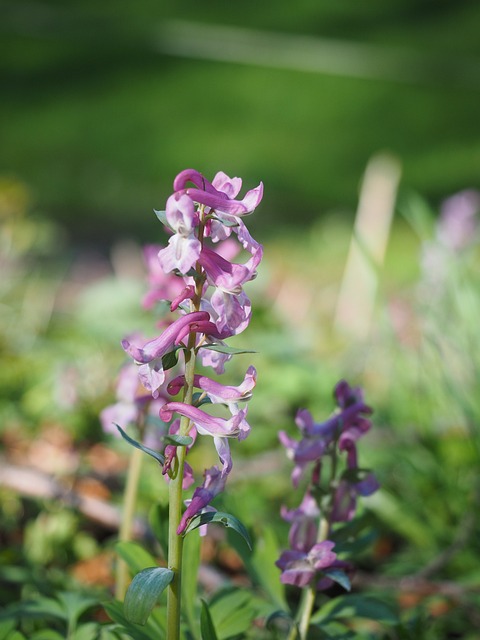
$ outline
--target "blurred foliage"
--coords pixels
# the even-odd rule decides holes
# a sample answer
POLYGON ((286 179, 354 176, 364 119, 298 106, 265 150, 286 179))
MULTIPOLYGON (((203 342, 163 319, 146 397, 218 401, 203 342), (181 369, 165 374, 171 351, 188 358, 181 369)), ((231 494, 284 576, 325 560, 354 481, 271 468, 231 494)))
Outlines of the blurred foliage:
MULTIPOLYGON (((249 332, 237 337, 238 346, 256 349, 256 355, 242 355, 229 364, 228 375, 236 381, 253 359, 259 374, 259 385, 249 408, 252 436, 234 450, 235 467, 227 491, 216 504, 239 517, 256 541, 253 557, 246 554, 244 545, 217 533, 203 548, 203 558, 234 581, 251 581, 255 589, 247 604, 244 592, 220 592, 207 603, 214 625, 227 625, 221 607, 243 603, 249 613, 235 623, 241 626, 253 611, 260 620, 272 615, 270 628, 281 630, 289 621, 273 613, 298 596, 293 590, 283 594, 272 559, 286 539, 287 527, 278 515, 281 503, 293 508, 289 495, 291 465, 277 445, 279 428, 294 433, 293 418, 298 407, 308 407, 320 421, 332 409, 331 388, 342 377, 365 388, 367 401, 374 407, 374 426, 361 452, 362 463, 375 469, 383 489, 367 500, 359 524, 365 536, 355 558, 360 574, 353 614, 337 600, 315 622, 331 637, 382 639, 475 637, 480 603, 478 557, 480 440, 478 435, 480 362, 476 348, 480 249, 478 212, 460 247, 449 244, 444 212, 439 218, 418 195, 401 200, 380 285, 377 313, 369 338, 359 345, 332 325, 333 311, 351 232, 345 221, 328 217, 313 226, 309 235, 280 235, 267 245, 265 264, 250 291, 256 311, 249 332)), ((117 244, 108 263, 100 254, 74 252, 57 226, 31 211, 31 198, 25 184, 5 179, 0 186, 2 284, 0 292, 0 433, 3 461, 57 477, 62 483, 118 504, 128 450, 121 441, 101 433, 97 413, 113 399, 114 376, 123 358, 118 342, 125 333, 138 329, 152 335, 154 322, 138 305, 145 287, 139 247, 117 244)), ((46 619, 58 638, 69 625, 64 599, 89 596, 79 623, 92 638, 130 638, 121 610, 113 603, 107 606, 110 623, 98 611, 112 584, 113 535, 53 497, 23 496, 6 487, 0 493, 0 594, 6 607, 0 616, 0 638, 42 638, 46 619)), ((146 518, 152 503, 161 503, 150 519, 154 530, 161 533, 166 488, 154 465, 142 477, 139 512, 146 518)), ((200 446, 192 460, 193 467, 205 467, 212 452, 200 446)), ((143 637, 153 637, 163 625, 161 610, 143 637)), ((160 545, 147 538, 150 553, 161 559, 160 545)), ((255 627, 243 637, 275 637, 255 627)), ((200 615, 192 604, 191 616, 200 615)))
MULTIPOLYGON (((239 7, 217 0, 208 3, 140 0, 134 3, 70 1, 67 6, 57 0, 38 2, 6 0, 2 3, 0 77, 3 98, 0 104, 1 171, 29 183, 39 208, 66 225, 76 241, 99 245, 127 236, 149 241, 157 223, 144 212, 163 207, 163 194, 169 192, 171 176, 190 165, 210 176, 220 169, 242 176, 249 188, 263 180, 269 190, 256 224, 267 240, 279 227, 310 224, 330 210, 351 211, 356 203, 358 182, 368 157, 384 148, 399 156, 404 167, 404 184, 435 200, 466 185, 478 185, 480 132, 477 115, 480 86, 478 25, 480 8, 474 0, 432 2, 411 0, 321 3, 305 0, 293 4, 283 0, 273 6, 247 0, 239 7), (213 25, 245 28, 260 32, 258 43, 242 45, 252 60, 248 63, 231 64, 206 59, 180 42, 180 57, 164 53, 167 37, 177 25, 193 25, 198 40, 216 40, 207 29, 213 25), (325 59, 325 73, 289 69, 288 49, 332 41, 339 47, 325 59), (285 34, 285 64, 272 69, 256 63, 270 47, 269 35, 285 34), (357 78, 357 64, 367 54, 357 78)), ((225 54, 229 56, 228 33, 225 54)))

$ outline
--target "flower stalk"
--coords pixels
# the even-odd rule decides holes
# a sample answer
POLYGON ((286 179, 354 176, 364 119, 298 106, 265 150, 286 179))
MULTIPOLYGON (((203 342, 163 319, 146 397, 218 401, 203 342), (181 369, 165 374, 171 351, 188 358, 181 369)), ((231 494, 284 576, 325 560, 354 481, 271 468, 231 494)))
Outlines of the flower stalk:
MULTIPOLYGON (((133 449, 130 455, 129 467, 127 473, 127 478, 124 492, 122 518, 119 534, 119 542, 129 542, 132 538, 133 526, 135 515, 135 510, 137 499, 143 457, 142 452, 138 449, 133 449)), ((123 559, 118 558, 116 568, 115 591, 115 598, 123 602, 127 588, 129 577, 129 573, 128 566, 123 559)))

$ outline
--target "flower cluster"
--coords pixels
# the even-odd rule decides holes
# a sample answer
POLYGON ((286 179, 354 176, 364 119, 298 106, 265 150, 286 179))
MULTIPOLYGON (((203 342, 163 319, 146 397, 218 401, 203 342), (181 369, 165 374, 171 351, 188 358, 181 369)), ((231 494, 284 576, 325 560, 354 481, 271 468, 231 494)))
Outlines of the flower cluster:
MULTIPOLYGON (((170 436, 190 437, 187 454, 197 435, 212 437, 221 464, 205 471, 203 484, 196 488, 178 527, 177 534, 183 533, 192 517, 206 509, 215 495, 222 491, 232 466, 229 438, 245 439, 250 431, 244 402, 250 399, 256 383, 256 370, 250 366, 239 386, 226 386, 207 376, 195 373, 195 359, 218 374, 223 373, 225 364, 235 351, 226 345, 225 340, 243 331, 251 320, 251 305, 243 287, 255 277, 264 252, 262 246, 252 238, 244 223, 244 217, 253 212, 262 199, 263 184, 247 192, 243 199, 236 199, 243 183, 240 178, 231 178, 219 171, 211 183, 197 171, 189 169, 180 173, 174 180, 174 193, 167 199, 165 211, 156 212, 170 236, 167 247, 149 245, 145 251, 150 287, 143 303, 146 308, 154 308, 157 302, 168 300, 173 319, 160 323, 165 328, 159 336, 147 341, 124 339, 121 345, 137 366, 140 384, 151 399, 161 421, 172 424, 167 428, 170 436), (225 406, 226 417, 208 414, 203 408, 207 403, 225 406), (247 254, 244 262, 232 262, 239 253, 247 254)), ((171 438, 164 451, 163 473, 168 478, 177 474, 177 441, 171 438)), ((194 481, 190 467, 185 463, 183 483, 184 489, 194 481)))
POLYGON ((280 441, 286 449, 288 456, 295 464, 292 474, 292 482, 295 488, 307 476, 307 486, 305 495, 299 507, 293 510, 282 509, 282 517, 291 524, 289 539, 290 549, 282 553, 276 564, 282 570, 281 581, 301 587, 310 586, 318 590, 327 588, 333 582, 328 577, 332 570, 349 570, 349 564, 339 559, 333 550, 334 542, 328 540, 334 523, 349 521, 355 516, 357 496, 369 496, 378 489, 378 483, 373 473, 358 467, 357 442, 372 426, 368 417, 372 411, 364 402, 361 390, 350 387, 346 381, 340 381, 334 391, 337 407, 336 412, 324 422, 316 423, 310 413, 304 409, 299 410, 296 417, 296 424, 301 434, 301 440, 294 440, 284 432, 279 433, 280 441), (345 455, 344 465, 340 464, 345 455))

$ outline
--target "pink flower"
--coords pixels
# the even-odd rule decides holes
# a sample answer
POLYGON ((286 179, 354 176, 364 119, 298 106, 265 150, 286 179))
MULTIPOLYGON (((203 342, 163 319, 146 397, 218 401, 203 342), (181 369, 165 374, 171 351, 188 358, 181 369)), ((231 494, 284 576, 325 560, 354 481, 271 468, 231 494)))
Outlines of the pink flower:
POLYGON ((126 339, 122 341, 122 346, 127 353, 140 365, 139 370, 139 377, 144 387, 151 390, 153 397, 158 397, 158 390, 165 380, 165 374, 163 369, 162 358, 179 344, 185 336, 185 332, 195 331, 199 329, 199 323, 209 321, 209 314, 206 312, 194 312, 180 317, 167 327, 163 333, 158 337, 145 343, 142 348, 132 344, 126 339))
MULTIPOLYGON (((243 382, 237 387, 224 385, 205 376, 201 375, 195 375, 194 380, 194 386, 204 391, 212 403, 227 403, 237 402, 250 399, 254 388, 256 384, 256 371, 254 367, 250 366, 245 375, 243 382)), ((172 395, 176 395, 183 388, 185 381, 185 375, 179 375, 168 384, 167 391, 172 395)))
MULTIPOLYGON (((190 520, 196 515, 206 510, 207 507, 214 497, 224 490, 227 476, 215 466, 206 470, 204 474, 204 481, 202 485, 196 488, 191 500, 189 502, 186 510, 183 515, 180 523, 177 529, 177 534, 180 535, 184 532, 190 520)), ((215 509, 209 508, 213 511, 215 509)))
POLYGON ((195 426, 200 435, 208 435, 216 437, 235 437, 241 440, 245 439, 250 431, 250 427, 246 421, 247 409, 239 410, 233 404, 231 418, 227 419, 210 415, 198 408, 182 402, 170 402, 163 405, 160 410, 160 418, 168 423, 174 412, 189 418, 195 426))
POLYGON ((211 208, 217 213, 233 216, 241 216, 253 212, 263 198, 263 183, 259 184, 255 189, 248 191, 243 200, 234 200, 241 186, 241 179, 237 178, 231 179, 223 173, 217 174, 216 178, 218 189, 201 174, 193 169, 187 169, 178 174, 174 181, 174 190, 180 194, 186 194, 197 203, 211 208), (192 182, 196 188, 184 188, 188 182, 192 182))
POLYGON ((158 255, 161 267, 167 273, 177 270, 185 275, 195 264, 200 254, 201 244, 194 231, 198 225, 198 215, 195 210, 193 201, 186 195, 176 193, 167 200, 166 209, 166 219, 174 233, 169 240, 168 247, 160 251, 158 255))
POLYGON ((317 538, 318 526, 318 521, 320 514, 317 504, 314 498, 307 492, 304 497, 300 506, 294 510, 288 510, 282 506, 281 512, 282 518, 288 522, 292 523, 289 534, 289 542, 291 550, 306 552, 314 545, 317 538))
POLYGON ((327 540, 320 543, 314 544, 308 552, 289 550, 283 552, 275 564, 282 570, 280 581, 285 584, 291 584, 300 587, 304 587, 312 583, 317 577, 320 571, 330 568, 336 560, 337 556, 332 550, 334 546, 333 542, 327 540))

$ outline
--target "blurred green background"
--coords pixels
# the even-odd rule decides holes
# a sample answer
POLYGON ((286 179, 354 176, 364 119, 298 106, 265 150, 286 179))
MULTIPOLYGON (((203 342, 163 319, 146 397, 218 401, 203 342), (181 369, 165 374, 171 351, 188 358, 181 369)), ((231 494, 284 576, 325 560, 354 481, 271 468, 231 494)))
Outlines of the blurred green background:
POLYGON ((2 1, 0 74, 2 93, 0 104, 0 173, 12 174, 29 184, 38 208, 68 226, 76 241, 104 243, 129 235, 147 240, 153 228, 152 208, 162 208, 174 175, 186 167, 194 167, 211 177, 218 169, 243 178, 249 187, 265 181, 266 197, 257 224, 267 238, 279 225, 309 224, 329 210, 354 210, 360 177, 371 154, 384 149, 398 156, 403 166, 403 186, 417 190, 433 202, 463 187, 479 185, 480 127, 478 120, 480 89, 480 7, 476 1, 374 0, 367 3, 310 1, 263 3, 246 0, 240 5, 219 0, 205 2, 140 0, 132 2, 78 0, 2 1))
MULTIPOLYGON (((331 390, 340 377, 365 387, 367 402, 374 407, 374 426, 361 451, 362 465, 374 467, 383 488, 365 503, 372 543, 357 560, 362 580, 355 588, 394 603, 400 630, 366 632, 357 638, 430 640, 478 637, 479 585, 480 352, 478 345, 480 234, 478 192, 465 219, 459 200, 454 207, 462 235, 462 246, 453 246, 439 214, 443 199, 460 190, 480 187, 480 39, 480 3, 469 1, 372 0, 367 3, 306 1, 271 3, 113 1, 1 1, 0 200, 0 602, 22 602, 66 590, 101 590, 101 600, 111 586, 117 523, 96 522, 48 492, 37 494, 35 477, 26 488, 14 483, 25 469, 58 481, 78 495, 96 495, 104 505, 120 506, 128 454, 124 443, 100 431, 99 412, 114 401, 114 382, 124 355, 119 342, 131 330, 154 336, 156 318, 139 307, 146 287, 140 244, 166 241, 153 209, 162 209, 178 171, 192 166, 211 178, 218 170, 243 178, 245 190, 265 182, 264 201, 247 223, 255 238, 265 244, 265 258, 248 292, 254 307, 253 322, 237 344, 257 351, 228 364, 229 384, 240 380, 251 361, 258 368, 259 382, 249 408, 253 436, 235 448, 235 467, 225 501, 263 543, 270 533, 285 547, 287 529, 279 514, 281 503, 296 506, 289 479, 291 467, 277 441, 279 428, 295 435, 294 416, 299 407, 308 407, 320 422, 332 411, 331 390), (385 260, 363 255, 368 293, 360 306, 347 295, 349 317, 367 319, 367 331, 352 336, 335 317, 365 168, 380 151, 396 158, 402 173, 385 260), (421 626, 401 636, 402 624, 421 626)), ((162 480, 147 461, 137 510, 144 519, 151 505, 166 498, 162 480)), ((31 639, 45 622, 13 621, 31 639)), ((370 224, 362 242, 378 236, 378 224, 370 224)), ((217 554, 213 563, 221 571, 232 571, 217 554)))

